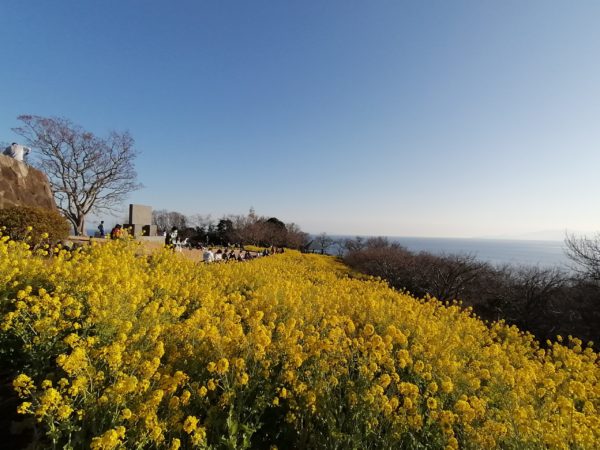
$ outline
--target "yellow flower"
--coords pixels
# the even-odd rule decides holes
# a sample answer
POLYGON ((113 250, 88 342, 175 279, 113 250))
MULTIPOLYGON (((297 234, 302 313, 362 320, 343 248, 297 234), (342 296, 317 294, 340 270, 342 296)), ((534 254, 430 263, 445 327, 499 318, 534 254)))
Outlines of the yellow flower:
POLYGON ((185 420, 183 425, 183 429, 186 433, 190 434, 197 429, 198 419, 194 416, 188 416, 185 420))
POLYGON ((391 377, 388 375, 390 374, 385 373, 379 377, 378 384, 384 388, 387 388, 391 382, 391 377))
POLYGON ((457 439, 454 437, 452 437, 448 439, 448 444, 447 442, 446 450, 456 450, 460 447, 459 446, 457 439))
POLYGON ((180 398, 181 404, 186 405, 188 404, 190 399, 191 395, 190 391, 186 390, 184 390, 180 398))
POLYGON ((224 374, 228 371, 229 367, 229 361, 225 358, 221 358, 217 363, 216 367, 217 373, 222 374, 224 374))
POLYGON ((114 429, 110 429, 103 434, 99 437, 93 438, 90 446, 91 450, 112 450, 116 448, 121 444, 120 435, 118 431, 114 429))
POLYGON ((240 385, 244 386, 248 384, 249 378, 248 374, 244 372, 238 375, 237 380, 240 385))
POLYGON ((196 446, 200 446, 205 444, 206 438, 206 431, 203 427, 199 427, 192 433, 191 440, 193 445, 196 446))
POLYGON ((31 402, 22 402, 17 409, 17 413, 20 414, 30 414, 33 412, 31 408, 32 404, 31 402))
POLYGON ((243 358, 236 358, 234 361, 234 365, 237 370, 241 370, 245 369, 245 362, 243 358))
POLYGON ((34 384, 30 377, 25 374, 20 374, 13 380, 13 386, 17 393, 22 397, 29 395, 34 388, 34 384))
POLYGON ((73 410, 70 406, 66 405, 61 405, 57 410, 56 414, 57 418, 61 421, 66 421, 70 416, 73 411, 73 410))
POLYGON ((442 381, 441 386, 442 392, 447 393, 449 393, 453 391, 453 385, 452 381, 448 380, 444 380, 446 381, 442 381))

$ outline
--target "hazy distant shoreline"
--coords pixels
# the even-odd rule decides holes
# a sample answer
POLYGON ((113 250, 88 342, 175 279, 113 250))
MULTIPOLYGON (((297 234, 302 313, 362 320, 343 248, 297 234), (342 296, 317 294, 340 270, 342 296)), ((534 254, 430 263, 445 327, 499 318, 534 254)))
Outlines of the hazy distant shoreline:
MULTIPOLYGON (((563 241, 555 240, 530 240, 479 238, 440 238, 418 237, 385 236, 391 242, 397 242, 411 251, 416 252, 424 251, 434 254, 454 254, 458 253, 474 255, 477 259, 495 264, 538 265, 547 267, 552 266, 567 267, 569 260, 564 252, 565 247, 563 241)), ((338 235, 330 237, 335 240, 346 239, 353 239, 357 236, 347 236, 338 235)), ((338 248, 333 245, 327 252, 331 254, 338 254, 338 248)), ((373 236, 360 236, 366 239, 373 236)))

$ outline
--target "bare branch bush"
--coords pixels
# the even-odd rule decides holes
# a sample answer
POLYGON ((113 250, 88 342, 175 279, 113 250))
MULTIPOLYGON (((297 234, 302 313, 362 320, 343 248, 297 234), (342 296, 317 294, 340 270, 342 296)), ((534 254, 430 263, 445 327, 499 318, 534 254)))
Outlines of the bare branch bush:
MULTIPOLYGON (((504 320, 534 334, 539 340, 552 339, 558 334, 577 336, 586 341, 600 339, 600 312, 597 307, 600 296, 600 285, 593 279, 595 264, 589 265, 589 260, 594 261, 596 247, 589 242, 583 242, 584 248, 578 247, 588 265, 581 273, 587 275, 574 278, 571 274, 557 267, 521 266, 506 265, 496 266, 477 260, 473 255, 434 255, 426 252, 414 253, 384 238, 374 238, 357 242, 346 242, 345 262, 351 267, 366 274, 383 278, 393 287, 402 291, 407 291, 419 298, 431 296, 443 301, 459 300, 466 306, 472 307, 475 313, 486 320, 504 320)), ((583 241, 576 241, 581 246, 583 241)))
POLYGON ((600 281, 600 232, 594 236, 590 238, 586 236, 578 237, 572 234, 566 236, 565 241, 567 255, 575 265, 571 268, 581 276, 597 281, 596 282, 600 281))

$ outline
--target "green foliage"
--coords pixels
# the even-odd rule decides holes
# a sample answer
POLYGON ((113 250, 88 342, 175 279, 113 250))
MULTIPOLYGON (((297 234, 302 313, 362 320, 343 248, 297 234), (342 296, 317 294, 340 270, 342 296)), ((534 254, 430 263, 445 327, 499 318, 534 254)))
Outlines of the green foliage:
POLYGON ((28 241, 34 248, 44 244, 53 244, 68 237, 70 231, 70 227, 66 219, 56 211, 44 208, 24 206, 18 206, 0 209, 0 228, 3 235, 8 235, 11 239, 16 240, 28 241))

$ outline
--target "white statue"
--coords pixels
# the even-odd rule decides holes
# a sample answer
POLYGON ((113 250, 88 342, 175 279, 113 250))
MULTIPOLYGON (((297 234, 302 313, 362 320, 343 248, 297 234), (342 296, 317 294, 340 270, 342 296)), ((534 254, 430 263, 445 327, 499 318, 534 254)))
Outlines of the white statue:
POLYGON ((23 161, 25 156, 29 154, 31 150, 30 148, 13 142, 13 143, 4 150, 3 154, 11 157, 19 161, 23 161))

